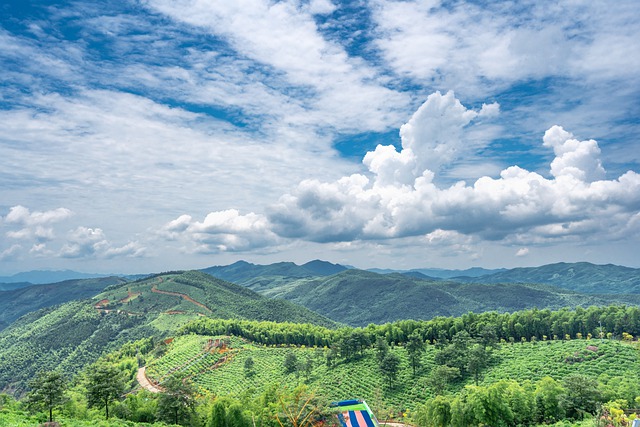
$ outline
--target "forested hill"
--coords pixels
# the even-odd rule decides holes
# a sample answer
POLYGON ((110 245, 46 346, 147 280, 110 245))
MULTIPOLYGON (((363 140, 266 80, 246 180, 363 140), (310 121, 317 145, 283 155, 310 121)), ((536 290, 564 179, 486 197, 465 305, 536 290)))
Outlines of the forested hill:
POLYGON ((541 308, 558 309, 565 307, 604 305, 613 303, 640 304, 640 295, 588 295, 546 285, 534 284, 483 284, 421 279, 402 274, 389 274, 383 275, 361 270, 349 270, 325 278, 303 279, 264 293, 295 302, 339 322, 355 326, 362 326, 372 323, 379 324, 404 319, 430 319, 437 316, 458 316, 470 311, 478 313, 488 311, 511 312, 528 308, 541 308))
POLYGON ((228 319, 267 320, 280 322, 287 321, 334 327, 334 322, 305 308, 284 300, 273 300, 263 297, 244 287, 220 280, 201 272, 190 271, 161 274, 139 281, 114 285, 90 300, 75 301, 44 309, 25 315, 0 332, 0 390, 13 388, 22 389, 39 369, 52 370, 59 366, 64 372, 73 373, 93 362, 102 354, 115 349, 128 341, 152 336, 157 338, 170 335, 187 322, 205 316, 228 319))
POLYGON ((598 294, 640 294, 640 269, 626 267, 609 264, 605 265, 597 265, 585 262, 578 263, 560 263, 528 268, 516 268, 478 277, 457 277, 452 280, 470 283, 538 283, 547 284, 583 293, 598 294))
POLYGON ((90 298, 101 292, 108 286, 126 282, 125 280, 117 277, 70 280, 50 284, 34 285, 12 290, 0 291, 0 331, 24 314, 46 307, 60 304, 74 300, 90 298))

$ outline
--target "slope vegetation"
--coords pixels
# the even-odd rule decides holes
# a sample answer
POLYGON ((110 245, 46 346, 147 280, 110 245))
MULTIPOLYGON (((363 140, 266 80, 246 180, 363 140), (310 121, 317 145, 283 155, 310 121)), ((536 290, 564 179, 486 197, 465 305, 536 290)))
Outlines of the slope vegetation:
POLYGON ((59 367, 69 374, 75 373, 104 353, 115 349, 128 341, 149 337, 160 338, 171 334, 188 321, 203 316, 223 318, 282 321, 286 320, 334 327, 334 323, 326 318, 287 301, 271 300, 243 287, 216 279, 204 273, 191 271, 163 274, 135 282, 113 285, 92 299, 66 303, 59 306, 46 308, 23 316, 0 333, 0 390, 7 389, 23 390, 27 381, 40 369, 52 369, 59 367))
POLYGON ((303 279, 290 283, 284 287, 270 289, 264 294, 289 300, 322 314, 336 321, 354 326, 364 326, 370 323, 378 324, 403 319, 430 319, 437 316, 458 316, 470 311, 478 313, 488 311, 510 312, 533 307, 555 309, 578 306, 605 305, 617 302, 631 304, 640 304, 640 295, 587 295, 552 286, 533 284, 484 284, 426 280, 401 274, 382 275, 360 270, 349 270, 326 278, 303 279))
POLYGON ((116 277, 106 277, 104 278, 68 280, 57 283, 40 285, 32 285, 12 290, 0 291, 0 331, 24 314, 43 308, 74 300, 90 298, 103 291, 108 286, 122 283, 126 281, 116 277))

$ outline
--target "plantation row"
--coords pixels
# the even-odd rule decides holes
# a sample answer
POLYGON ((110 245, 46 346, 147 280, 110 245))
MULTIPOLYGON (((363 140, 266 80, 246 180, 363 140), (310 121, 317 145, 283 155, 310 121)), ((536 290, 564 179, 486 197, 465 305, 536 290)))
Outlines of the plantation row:
MULTIPOLYGON (((366 399, 385 419, 407 409, 413 410, 440 392, 457 393, 474 381, 472 377, 455 376, 438 388, 440 383, 437 357, 442 350, 440 345, 427 345, 420 359, 420 364, 414 376, 406 346, 391 346, 390 351, 400 359, 400 368, 391 386, 378 366, 376 348, 365 349, 362 356, 355 357, 349 361, 326 363, 331 350, 327 348, 295 347, 274 347, 235 340, 233 346, 233 358, 216 369, 203 369, 191 380, 201 393, 222 396, 252 394, 273 384, 293 384, 304 383, 329 400, 340 400, 354 396, 366 399), (289 354, 295 354, 300 368, 290 373, 286 370, 286 359, 289 354), (248 358, 255 362, 249 373, 245 365, 248 358), (307 372, 307 363, 311 366, 307 372)), ((640 391, 634 380, 640 373, 638 351, 631 345, 616 340, 583 340, 535 342, 504 344, 495 349, 491 357, 492 362, 480 374, 480 385, 487 386, 508 378, 523 384, 538 382, 547 377, 560 381, 572 375, 583 375, 598 381, 598 386, 605 401, 623 398, 631 407, 640 391)), ((185 364, 202 349, 203 342, 212 336, 184 335, 175 339, 165 355, 150 366, 164 366, 165 372, 171 366, 170 359, 177 367, 185 364)))
MULTIPOLYGON (((515 342, 537 340, 561 340, 592 337, 599 338, 632 338, 640 335, 640 307, 609 306, 603 307, 576 308, 575 310, 563 309, 556 311, 532 309, 511 313, 488 312, 480 314, 468 313, 460 317, 439 317, 426 321, 405 320, 381 325, 371 325, 360 329, 367 335, 370 342, 375 342, 378 336, 384 337, 388 343, 400 344, 405 342, 412 333, 417 332, 424 340, 432 343, 449 340, 458 332, 466 331, 474 338, 480 338, 489 331, 499 340, 515 342)), ((313 346, 330 346, 337 340, 352 333, 353 328, 330 329, 308 324, 300 324, 202 318, 194 321, 182 328, 180 333, 194 333, 202 335, 237 335, 258 343, 269 345, 278 345, 287 344, 313 346)))

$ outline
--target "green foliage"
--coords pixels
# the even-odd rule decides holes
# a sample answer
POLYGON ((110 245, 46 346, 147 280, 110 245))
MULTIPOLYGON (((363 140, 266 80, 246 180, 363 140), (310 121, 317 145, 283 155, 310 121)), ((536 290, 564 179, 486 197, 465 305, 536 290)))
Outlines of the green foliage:
POLYGON ((29 382, 30 390, 26 397, 27 406, 32 410, 43 410, 48 412, 49 423, 53 421, 53 410, 65 403, 65 393, 66 383, 64 378, 60 372, 56 371, 40 371, 33 380, 29 382))
MULTIPOLYGON (((536 307, 542 307, 555 310, 565 307, 617 304, 640 304, 640 296, 636 294, 618 295, 598 295, 569 292, 563 289, 530 281, 523 283, 510 283, 503 281, 492 283, 466 283, 418 278, 400 274, 379 274, 358 270, 348 270, 332 276, 310 279, 306 278, 284 284, 278 289, 269 289, 265 294, 294 302, 342 323, 362 327, 371 323, 378 324, 406 319, 429 319, 435 316, 459 316, 470 311, 481 313, 489 311, 510 312, 536 307)), ((632 279, 640 290, 640 280, 636 269, 632 279)))
POLYGON ((68 280, 57 283, 35 285, 7 291, 0 291, 0 331, 23 315, 42 308, 54 306, 73 300, 83 300, 91 297, 101 292, 108 286, 125 282, 124 280, 116 277, 108 277, 104 278, 68 280))
POLYGON ((93 366, 89 371, 86 387, 87 389, 87 400, 89 407, 105 408, 105 418, 109 419, 109 405, 114 401, 120 398, 124 391, 125 387, 121 372, 115 366, 101 363, 93 366))
POLYGON ((390 388, 392 388, 394 383, 397 379, 400 368, 400 358, 394 353, 388 353, 380 363, 380 369, 383 375, 386 379, 390 388))
POLYGON ((178 377, 170 377, 163 385, 164 390, 159 396, 157 408, 157 414, 158 418, 168 423, 185 425, 190 419, 195 407, 195 390, 189 382, 178 377))
POLYGON ((289 374, 294 373, 298 371, 299 365, 298 359, 296 355, 293 351, 291 351, 286 354, 283 365, 285 374, 289 374))
POLYGON ((405 347, 407 352, 410 363, 413 370, 413 375, 416 376, 416 371, 421 365, 420 359, 424 351, 424 342, 421 336, 415 332, 408 337, 408 341, 405 347))
POLYGON ((213 404, 207 427, 228 427, 227 422, 226 409, 224 403, 220 400, 216 400, 213 404))
POLYGON ((565 409, 567 416, 573 419, 583 419, 585 414, 595 414, 603 402, 602 397, 602 393, 600 392, 597 380, 581 374, 574 374, 564 378, 563 383, 565 393, 562 397, 562 405, 565 409))

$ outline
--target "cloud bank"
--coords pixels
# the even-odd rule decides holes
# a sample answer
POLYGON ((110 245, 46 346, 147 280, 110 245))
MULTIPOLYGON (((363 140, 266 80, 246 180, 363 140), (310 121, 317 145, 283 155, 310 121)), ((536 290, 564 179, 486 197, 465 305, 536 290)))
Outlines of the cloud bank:
MULTIPOLYGON (((185 215, 164 226, 171 234, 220 250, 242 250, 274 244, 279 239, 300 239, 315 242, 381 241, 414 237, 457 239, 462 235, 482 240, 524 245, 542 245, 554 242, 596 239, 606 234, 609 239, 639 233, 640 175, 632 170, 614 179, 606 179, 606 172, 602 165, 598 143, 593 140, 579 140, 559 126, 548 128, 542 139, 542 147, 553 150, 555 157, 551 162, 547 176, 515 165, 503 169, 498 177, 482 176, 470 185, 463 181, 443 185, 438 174, 443 166, 466 157, 477 156, 478 147, 468 143, 468 137, 482 120, 496 115, 500 107, 494 104, 485 105, 478 112, 464 107, 452 92, 443 95, 436 91, 400 129, 402 147, 399 151, 393 145, 379 145, 363 158, 368 174, 353 174, 331 182, 312 179, 302 181, 291 193, 283 195, 262 214, 252 213, 243 215, 234 210, 210 213, 202 224, 185 215)), ((527 254, 529 249, 518 251, 520 256, 527 254)))
POLYGON ((46 211, 32 211, 21 204, 10 208, 9 212, 4 218, 0 217, 0 226, 9 229, 3 234, 8 240, 16 242, 0 253, 0 261, 18 259, 26 255, 38 257, 69 258, 94 258, 109 259, 123 256, 138 257, 145 255, 146 248, 138 242, 129 242, 123 246, 114 246, 107 238, 102 229, 81 226, 64 232, 64 222, 74 216, 74 212, 66 208, 58 208, 46 211))

